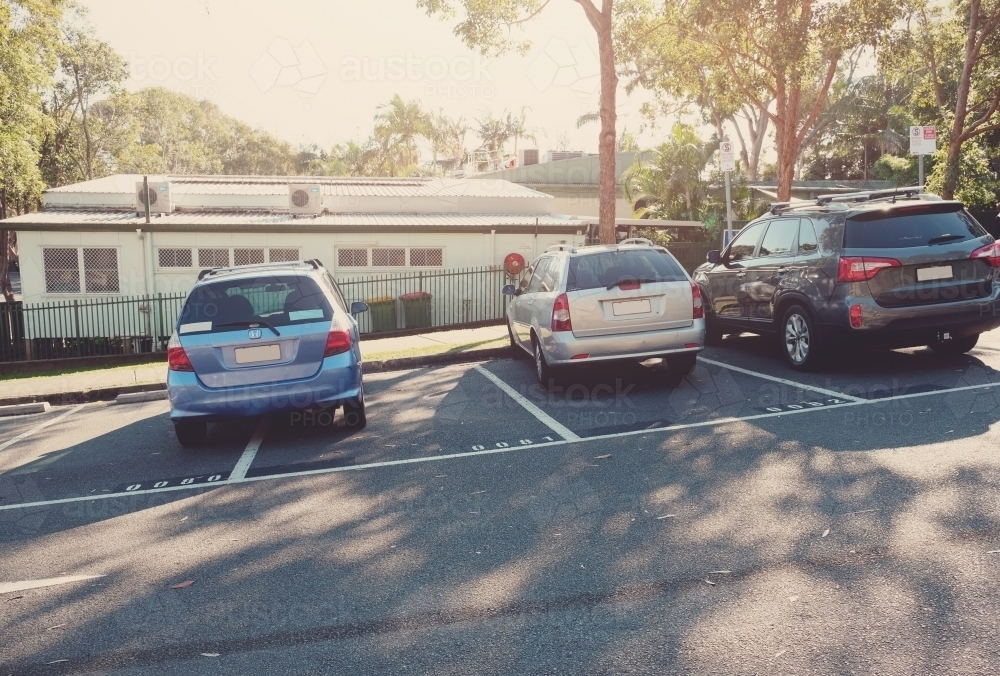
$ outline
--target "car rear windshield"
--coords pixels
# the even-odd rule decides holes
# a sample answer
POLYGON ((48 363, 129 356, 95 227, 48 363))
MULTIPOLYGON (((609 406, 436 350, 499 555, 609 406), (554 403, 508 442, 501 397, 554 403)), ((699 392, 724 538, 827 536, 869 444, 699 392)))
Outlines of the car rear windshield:
POLYGON ((308 277, 292 275, 277 275, 257 278, 214 282, 196 287, 186 301, 178 322, 178 333, 237 330, 252 323, 277 327, 311 322, 332 321, 332 309, 326 296, 315 281, 308 277))
POLYGON ((686 276, 682 268, 667 251, 651 250, 612 251, 575 257, 570 260, 567 283, 567 291, 585 290, 610 286, 624 280, 635 280, 651 282, 663 282, 686 281, 686 276))
POLYGON ((885 249, 919 247, 953 243, 984 236, 988 234, 976 220, 957 205, 931 205, 908 210, 873 211, 847 218, 845 233, 845 248, 885 249))

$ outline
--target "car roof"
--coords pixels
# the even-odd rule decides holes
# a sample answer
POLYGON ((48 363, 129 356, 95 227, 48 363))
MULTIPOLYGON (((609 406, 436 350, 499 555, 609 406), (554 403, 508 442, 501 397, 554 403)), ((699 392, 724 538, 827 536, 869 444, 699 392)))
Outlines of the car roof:
POLYGON ((570 247, 565 244, 566 248, 562 248, 558 250, 548 250, 541 255, 553 255, 566 254, 571 257, 585 256, 612 251, 642 251, 646 250, 663 251, 669 251, 666 247, 653 244, 631 243, 618 243, 616 244, 603 244, 585 245, 577 247, 570 247))
POLYGON ((326 271, 318 260, 310 260, 308 261, 296 261, 277 263, 270 263, 209 269, 200 271, 196 286, 222 280, 238 280, 255 278, 269 273, 278 274, 301 274, 309 277, 326 271))

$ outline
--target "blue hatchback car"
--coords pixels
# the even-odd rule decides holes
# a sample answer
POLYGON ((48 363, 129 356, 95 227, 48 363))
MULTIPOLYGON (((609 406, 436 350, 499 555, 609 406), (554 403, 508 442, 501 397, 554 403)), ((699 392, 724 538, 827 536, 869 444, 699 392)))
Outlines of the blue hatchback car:
POLYGON ((168 346, 168 392, 177 440, 187 448, 204 442, 208 422, 296 410, 343 408, 347 427, 364 428, 366 420, 358 326, 354 316, 369 309, 366 303, 356 302, 348 307, 338 284, 318 260, 244 266, 203 271, 185 301, 168 346))

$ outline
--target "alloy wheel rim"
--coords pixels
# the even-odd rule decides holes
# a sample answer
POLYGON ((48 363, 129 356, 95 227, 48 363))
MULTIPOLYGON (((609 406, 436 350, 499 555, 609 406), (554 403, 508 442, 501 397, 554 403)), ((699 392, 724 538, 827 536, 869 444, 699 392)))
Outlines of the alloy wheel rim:
POLYGON ((798 314, 792 314, 786 323, 785 330, 785 343, 788 354, 794 363, 798 364, 804 362, 808 356, 810 345, 810 338, 808 326, 804 318, 798 314))
POLYGON ((535 351, 536 373, 540 382, 542 379, 543 364, 541 350, 540 346, 536 343, 535 347, 535 351))

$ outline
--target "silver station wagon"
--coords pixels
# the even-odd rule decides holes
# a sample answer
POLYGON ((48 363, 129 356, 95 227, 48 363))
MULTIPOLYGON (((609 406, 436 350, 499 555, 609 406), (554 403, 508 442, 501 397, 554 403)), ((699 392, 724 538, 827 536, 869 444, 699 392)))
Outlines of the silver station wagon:
POLYGON ((529 267, 518 286, 508 285, 502 291, 512 297, 507 313, 510 341, 515 357, 527 352, 534 357, 536 374, 543 386, 548 386, 556 371, 567 366, 618 360, 644 361, 663 357, 673 377, 679 380, 688 374, 695 364, 697 353, 704 348, 705 322, 700 289, 668 250, 643 239, 630 239, 619 244, 581 247, 558 245, 551 247, 529 267))

